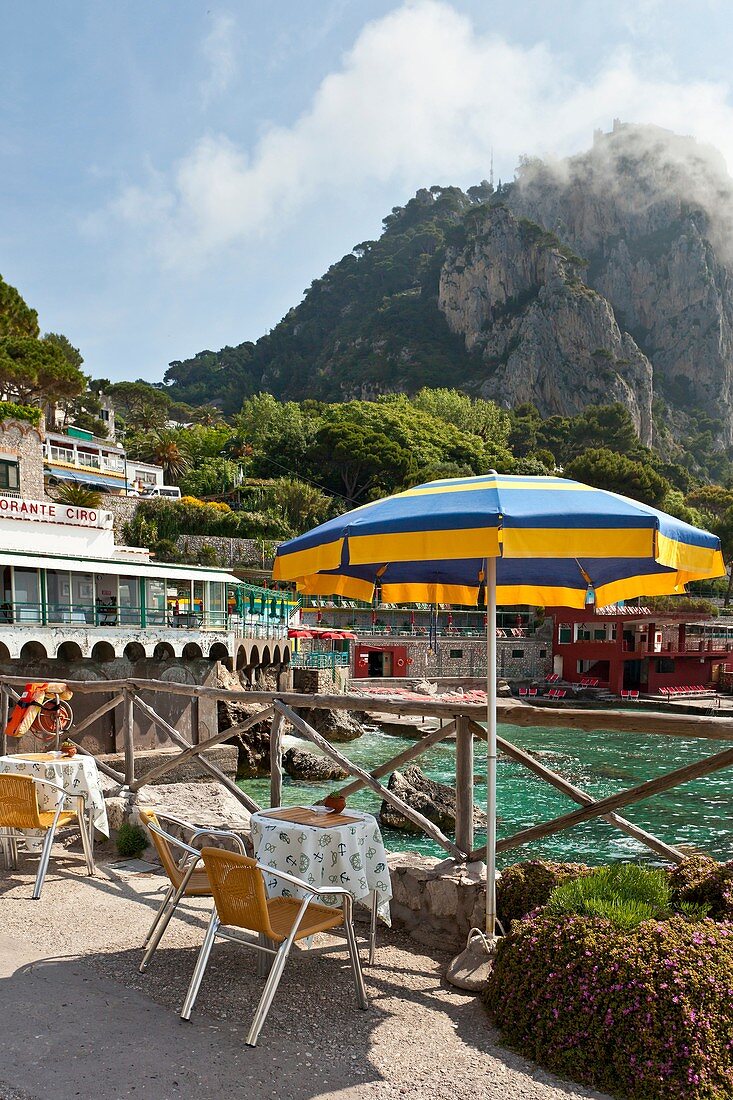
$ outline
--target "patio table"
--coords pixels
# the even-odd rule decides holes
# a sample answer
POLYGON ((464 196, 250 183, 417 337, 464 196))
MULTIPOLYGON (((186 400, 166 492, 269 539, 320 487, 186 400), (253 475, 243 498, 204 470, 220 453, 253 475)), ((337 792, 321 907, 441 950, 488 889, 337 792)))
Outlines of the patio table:
MULTIPOLYGON (((94 828, 105 836, 109 837, 109 826, 99 770, 93 758, 79 754, 69 758, 59 752, 28 753, 0 756, 0 773, 18 774, 48 780, 61 786, 67 794, 63 799, 63 810, 76 810, 75 798, 84 797, 89 833, 93 841, 94 828)), ((39 808, 41 812, 55 810, 62 796, 59 792, 44 785, 36 787, 39 808)), ((28 832, 27 839, 32 841, 36 834, 28 832)))
MULTIPOLYGON (((368 905, 372 911, 371 948, 369 956, 373 957, 374 923, 377 913, 389 926, 391 922, 389 906, 392 890, 384 843, 376 819, 372 814, 347 808, 343 815, 355 820, 338 825, 307 825, 268 816, 269 811, 254 813, 251 818, 251 836, 257 860, 264 866, 280 870, 302 879, 306 885, 302 891, 272 876, 265 879, 269 896, 304 896, 309 884, 326 891, 330 885, 346 889, 356 901, 368 905)), ((339 895, 334 895, 332 899, 325 897, 318 900, 327 904, 340 905, 339 895)))

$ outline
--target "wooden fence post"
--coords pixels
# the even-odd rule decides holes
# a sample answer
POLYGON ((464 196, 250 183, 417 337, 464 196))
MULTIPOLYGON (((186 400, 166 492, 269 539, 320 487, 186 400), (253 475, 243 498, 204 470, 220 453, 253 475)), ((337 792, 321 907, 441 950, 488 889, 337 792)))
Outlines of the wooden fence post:
POLYGON ((472 852, 474 839, 473 816, 473 783, 474 761, 473 737, 468 718, 459 716, 456 720, 456 817, 455 838, 457 846, 467 854, 472 852))
POLYGON ((5 755, 7 751, 7 745, 6 730, 8 722, 9 710, 9 695, 7 689, 4 684, 0 686, 0 755, 5 755))
POLYGON ((123 733, 124 741, 124 765, 125 785, 130 786, 134 783, 135 777, 134 732, 134 693, 128 688, 123 689, 124 701, 123 733))
POLYGON ((281 807, 282 801, 283 768, 282 761, 282 729, 283 715, 277 710, 272 719, 270 730, 270 767, 271 771, 270 792, 270 807, 281 807))

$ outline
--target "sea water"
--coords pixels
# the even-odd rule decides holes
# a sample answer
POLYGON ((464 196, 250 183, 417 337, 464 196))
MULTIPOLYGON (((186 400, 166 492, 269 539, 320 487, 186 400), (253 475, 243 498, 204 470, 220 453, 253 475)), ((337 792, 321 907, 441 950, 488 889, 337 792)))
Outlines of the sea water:
MULTIPOLYGON (((571 729, 499 725, 500 736, 535 755, 540 762, 598 800, 728 748, 725 742, 606 731, 582 732, 571 729)), ((665 842, 724 861, 733 858, 733 769, 727 769, 656 795, 619 811, 621 815, 665 842)), ((655 853, 603 820, 594 820, 499 855, 500 866, 535 857, 598 864, 630 859, 660 862, 655 853)), ((497 794, 499 839, 578 808, 578 804, 520 765, 500 756, 498 764, 497 794)), ((359 739, 336 747, 352 761, 369 771, 408 748, 414 742, 371 728, 359 739)), ((432 747, 414 761, 431 779, 455 785, 455 743, 444 742, 432 747)), ((436 856, 446 855, 440 847, 422 834, 411 834, 385 827, 382 832, 389 851, 409 850, 436 856)), ((308 783, 284 777, 283 804, 311 804, 338 786, 337 782, 308 783)), ((474 742, 474 799, 481 810, 486 806, 486 742, 474 742)), ((241 781, 239 785, 264 806, 269 800, 269 779, 241 781)), ((365 788, 348 799, 351 806, 378 813, 381 799, 365 788)), ((476 832, 477 847, 486 837, 476 832)), ((308 743, 301 742, 303 748, 314 751, 308 743)))

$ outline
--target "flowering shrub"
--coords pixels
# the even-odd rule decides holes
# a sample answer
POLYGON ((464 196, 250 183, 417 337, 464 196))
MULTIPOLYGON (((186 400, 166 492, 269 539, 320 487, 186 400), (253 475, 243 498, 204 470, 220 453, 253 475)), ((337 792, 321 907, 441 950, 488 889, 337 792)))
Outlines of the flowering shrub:
POLYGON ((709 907, 709 915, 714 919, 733 920, 733 861, 722 865, 712 859, 702 856, 693 856, 685 859, 670 872, 670 883, 673 902, 703 905, 709 907))
POLYGON ((501 941, 485 999, 509 1042, 531 1059, 564 1076, 636 1100, 727 1100, 733 1095, 733 925, 705 919, 693 923, 678 915, 667 921, 648 920, 630 931, 617 930, 605 919, 571 916, 555 918, 541 914, 514 924, 511 934, 501 941))
POLYGON ((511 922, 520 919, 547 902, 554 889, 565 882, 589 874, 592 869, 583 864, 565 863, 537 860, 514 864, 503 870, 497 885, 497 905, 498 917, 505 929, 509 928, 511 922))

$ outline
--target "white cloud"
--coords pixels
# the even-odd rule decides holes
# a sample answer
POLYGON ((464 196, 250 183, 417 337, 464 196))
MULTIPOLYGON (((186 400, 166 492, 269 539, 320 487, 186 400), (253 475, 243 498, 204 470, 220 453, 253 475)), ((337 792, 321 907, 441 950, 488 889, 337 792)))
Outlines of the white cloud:
POLYGON ((152 175, 149 184, 127 188, 114 204, 117 215, 148 230, 163 264, 195 270, 230 245, 274 234, 315 198, 375 183, 394 185, 395 194, 434 183, 469 183, 487 176, 491 147, 500 165, 514 165, 521 154, 565 154, 588 147, 594 127, 608 128, 612 117, 635 122, 653 122, 717 145, 733 165, 733 110, 727 101, 728 86, 709 82, 681 83, 657 66, 652 74, 627 54, 609 58, 589 80, 570 78, 561 59, 542 46, 518 47, 495 35, 478 33, 470 20, 442 0, 415 0, 366 25, 338 69, 323 79, 310 104, 290 127, 270 128, 252 150, 241 149, 225 135, 209 133, 171 170, 152 175))
POLYGON ((222 12, 214 14, 211 28, 203 43, 202 51, 208 67, 208 73, 201 85, 202 105, 207 106, 217 97, 224 93, 232 83, 237 71, 236 56, 236 21, 230 13, 222 12))

